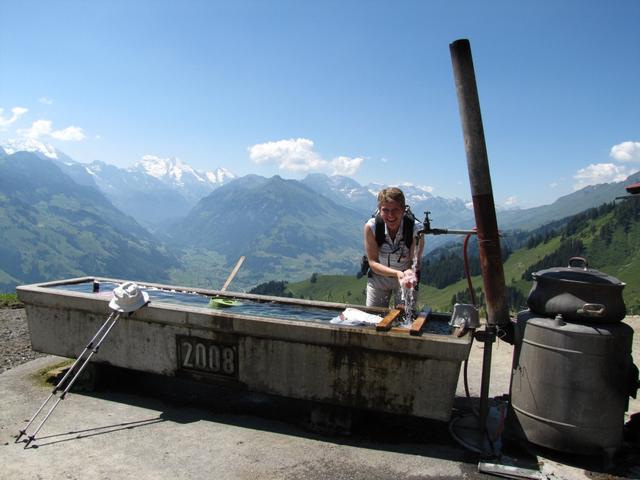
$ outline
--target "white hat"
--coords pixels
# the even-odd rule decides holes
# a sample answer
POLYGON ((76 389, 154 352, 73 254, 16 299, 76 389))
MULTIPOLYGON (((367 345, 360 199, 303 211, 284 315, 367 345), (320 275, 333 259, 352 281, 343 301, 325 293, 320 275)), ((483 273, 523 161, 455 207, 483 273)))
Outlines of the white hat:
POLYGON ((113 291, 114 296, 109 305, 110 308, 119 312, 132 312, 140 308, 149 302, 149 295, 145 292, 139 289, 138 285, 132 282, 126 282, 117 287, 113 291))

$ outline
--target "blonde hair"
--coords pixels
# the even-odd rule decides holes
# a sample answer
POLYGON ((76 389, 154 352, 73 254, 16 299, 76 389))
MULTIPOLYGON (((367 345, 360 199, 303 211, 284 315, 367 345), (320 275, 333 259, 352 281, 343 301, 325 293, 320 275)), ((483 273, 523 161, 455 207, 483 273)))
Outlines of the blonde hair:
POLYGON ((380 207, 382 203, 393 201, 397 202, 403 209, 405 206, 405 197, 403 192, 398 188, 394 187, 390 187, 384 189, 379 192, 377 197, 378 207, 380 207))

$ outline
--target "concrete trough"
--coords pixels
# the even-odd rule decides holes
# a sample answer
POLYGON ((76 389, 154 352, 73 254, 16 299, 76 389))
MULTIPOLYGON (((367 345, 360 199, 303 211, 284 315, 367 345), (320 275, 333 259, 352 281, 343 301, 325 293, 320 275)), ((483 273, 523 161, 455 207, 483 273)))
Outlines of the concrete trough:
MULTIPOLYGON (((393 328, 388 331, 376 331, 375 327, 350 327, 331 324, 327 321, 304 321, 234 313, 234 309, 217 309, 153 301, 153 294, 151 303, 130 315, 124 313, 91 361, 168 376, 186 376, 205 382, 224 383, 259 392, 336 405, 417 416, 446 421, 450 419, 461 363, 468 358, 472 341, 469 335, 459 338, 449 334, 424 333, 410 336, 408 328, 393 328)), ((69 285, 90 284, 94 281, 119 283, 123 280, 84 277, 17 287, 18 297, 25 305, 32 346, 35 351, 71 358, 77 357, 109 315, 110 290, 94 293, 64 290, 69 285)), ((241 301, 264 302, 265 308, 270 304, 284 304, 300 308, 324 309, 333 317, 349 306, 382 315, 388 310, 342 304, 144 283, 144 288, 166 291, 187 291, 205 296, 226 295, 241 301)))

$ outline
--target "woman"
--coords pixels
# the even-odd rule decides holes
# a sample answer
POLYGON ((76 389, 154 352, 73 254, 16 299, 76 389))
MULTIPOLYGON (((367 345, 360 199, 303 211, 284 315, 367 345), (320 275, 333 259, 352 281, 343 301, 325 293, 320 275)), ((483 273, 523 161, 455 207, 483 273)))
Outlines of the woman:
POLYGON ((418 246, 415 241, 421 226, 411 215, 405 215, 406 206, 403 192, 399 188, 391 187, 380 191, 377 197, 379 234, 376 239, 376 218, 372 218, 364 225, 364 246, 370 269, 367 285, 366 306, 389 307, 389 301, 393 293, 396 305, 401 303, 401 286, 407 288, 413 288, 419 283, 411 264, 417 247, 417 262, 415 269, 419 271, 424 242, 421 235, 418 246), (405 222, 411 222, 411 228, 404 226, 405 222), (382 227, 380 221, 384 222, 384 237, 382 233, 382 227), (410 231, 410 239, 403 237, 408 236, 410 231))

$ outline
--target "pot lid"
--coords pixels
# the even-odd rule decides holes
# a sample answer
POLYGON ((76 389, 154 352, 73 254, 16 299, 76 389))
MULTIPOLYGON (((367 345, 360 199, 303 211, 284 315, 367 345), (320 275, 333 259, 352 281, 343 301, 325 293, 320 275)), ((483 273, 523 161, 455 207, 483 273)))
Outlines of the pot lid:
POLYGON ((594 269, 588 268, 586 259, 579 257, 572 257, 569 262, 569 267, 557 267, 546 269, 532 273, 532 277, 535 279, 541 278, 565 281, 595 284, 604 286, 608 285, 613 286, 624 286, 625 284, 616 278, 612 276, 594 269))
POLYGON ((640 193, 640 182, 635 182, 637 183, 634 183, 625 187, 626 191, 631 194, 636 194, 640 193))

